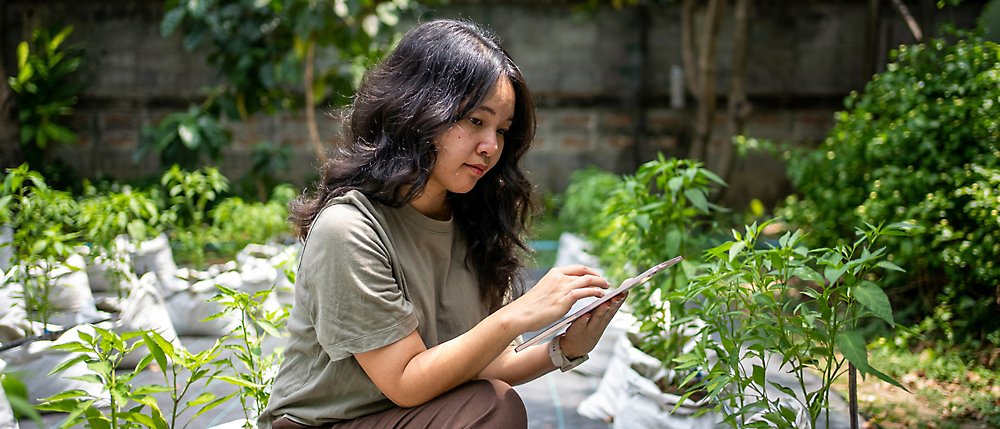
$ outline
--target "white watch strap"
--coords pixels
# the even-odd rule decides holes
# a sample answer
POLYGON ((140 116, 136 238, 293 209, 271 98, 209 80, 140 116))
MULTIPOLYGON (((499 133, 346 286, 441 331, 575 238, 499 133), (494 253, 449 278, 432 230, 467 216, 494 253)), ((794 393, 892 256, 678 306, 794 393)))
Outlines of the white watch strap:
POLYGON ((560 341, 563 335, 558 335, 549 342, 548 349, 550 358, 553 364, 563 372, 571 370, 589 359, 589 355, 586 354, 577 358, 572 360, 568 359, 562 351, 560 344, 560 341))
POLYGON ((560 343, 561 335, 553 337, 548 344, 548 353, 551 361, 556 368, 562 368, 565 364, 565 358, 561 350, 560 343))

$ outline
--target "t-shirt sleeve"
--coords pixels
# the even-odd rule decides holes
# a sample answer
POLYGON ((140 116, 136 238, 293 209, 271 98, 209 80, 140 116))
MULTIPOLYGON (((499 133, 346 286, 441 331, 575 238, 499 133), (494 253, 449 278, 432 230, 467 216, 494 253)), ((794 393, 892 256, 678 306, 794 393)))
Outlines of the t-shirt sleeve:
POLYGON ((406 300, 399 284, 393 273, 388 249, 379 237, 377 225, 351 205, 344 204, 329 207, 320 214, 313 226, 304 249, 297 276, 301 277, 300 285, 308 288, 314 302, 310 305, 318 341, 334 361, 354 354, 377 349, 401 340, 417 328, 417 320, 412 304, 406 300))

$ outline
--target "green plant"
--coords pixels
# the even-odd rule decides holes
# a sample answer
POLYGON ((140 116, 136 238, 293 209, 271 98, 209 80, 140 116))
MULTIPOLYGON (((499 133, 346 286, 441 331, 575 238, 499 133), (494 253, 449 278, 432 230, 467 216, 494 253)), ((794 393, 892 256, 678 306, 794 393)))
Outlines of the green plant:
POLYGON ((120 282, 125 279, 125 272, 130 262, 126 249, 120 248, 116 243, 117 236, 124 235, 137 242, 142 242, 156 235, 162 227, 159 210, 154 199, 144 192, 126 187, 120 192, 97 193, 96 189, 88 184, 85 188, 86 196, 79 200, 79 220, 90 245, 91 251, 97 253, 94 257, 95 262, 103 262, 109 267, 108 274, 112 288, 121 297, 120 282))
POLYGON ((221 155, 222 148, 229 144, 231 135, 230 131, 223 128, 217 117, 199 106, 192 106, 185 112, 180 112, 169 115, 156 126, 144 126, 135 158, 139 160, 151 152, 158 154, 162 167, 177 165, 186 170, 194 169, 206 161, 218 161, 221 155))
POLYGON ((143 358, 132 371, 125 372, 117 370, 119 365, 127 354, 133 351, 144 342, 136 339, 140 334, 134 333, 119 335, 115 332, 92 326, 93 334, 78 329, 79 340, 67 342, 53 346, 53 349, 79 354, 53 369, 50 374, 57 374, 79 363, 85 364, 93 373, 82 377, 89 381, 101 384, 108 394, 107 398, 97 397, 83 390, 66 391, 46 399, 37 407, 42 410, 68 413, 67 418, 60 424, 59 428, 69 428, 79 425, 90 428, 134 428, 139 427, 166 428, 167 424, 153 394, 163 390, 156 386, 133 386, 132 380, 155 359, 151 354, 143 358), (100 402, 110 398, 109 415, 100 406, 100 402))
POLYGON ((78 330, 79 339, 54 346, 56 350, 77 353, 76 357, 66 361, 52 370, 51 374, 57 374, 79 363, 84 363, 92 373, 83 378, 102 385, 108 396, 98 397, 81 390, 66 391, 46 399, 37 407, 42 410, 65 412, 69 415, 60 425, 61 429, 81 425, 90 428, 134 428, 145 427, 159 429, 186 427, 196 418, 231 399, 237 392, 219 398, 213 392, 204 392, 188 402, 183 402, 190 389, 199 382, 207 382, 220 373, 222 360, 218 359, 223 347, 221 338, 213 346, 198 353, 193 353, 168 341, 155 331, 148 331, 120 334, 97 327, 89 327, 93 332, 78 330), (164 385, 134 385, 132 381, 154 361, 158 364, 164 379, 164 385), (143 345, 150 351, 130 372, 119 369, 123 359, 143 345), (165 416, 155 395, 168 392, 171 403, 169 416, 165 416), (178 417, 189 409, 198 409, 186 424, 179 426, 178 417), (101 402, 110 399, 110 405, 106 412, 101 402), (183 372, 187 377, 181 378, 183 372))
POLYGON ((569 184, 563 194, 563 201, 558 213, 558 218, 566 230, 590 238, 594 238, 605 223, 603 207, 607 204, 608 198, 621 184, 622 180, 621 176, 593 167, 589 167, 584 169, 575 171, 570 175, 569 184))
MULTIPOLYGON (((47 186, 41 174, 30 169, 26 163, 16 168, 7 169, 0 198, 0 205, 13 231, 12 250, 14 265, 9 273, 12 281, 22 284, 22 294, 28 319, 41 321, 44 329, 48 329, 48 321, 53 308, 48 298, 56 281, 52 276, 52 270, 66 259, 73 251, 73 246, 78 244, 79 231, 75 228, 78 209, 76 201, 66 192, 55 190, 47 186)), ((67 267, 72 270, 81 267, 67 267)))
POLYGON ((278 145, 268 142, 260 142, 254 146, 251 155, 251 166, 247 177, 253 184, 257 198, 261 202, 265 202, 268 198, 267 191, 278 185, 278 176, 289 170, 293 153, 290 146, 278 145))
POLYGON ((996 221, 1000 206, 996 193, 1000 179, 1000 46, 974 34, 958 33, 954 42, 936 39, 920 45, 904 46, 892 51, 886 71, 873 77, 862 94, 852 94, 845 102, 846 110, 835 115, 835 125, 820 148, 789 156, 789 173, 798 195, 788 199, 781 214, 791 222, 809 228, 812 243, 831 243, 849 236, 853 224, 906 221, 915 225, 914 234, 889 239, 885 245, 896 263, 909 267, 908 273, 888 277, 884 283, 897 306, 904 304, 916 323, 932 314, 943 299, 950 306, 962 309, 962 317, 950 322, 955 340, 943 338, 940 332, 926 338, 943 340, 941 345, 991 349, 1000 345, 989 340, 999 330, 1000 292, 995 288, 1000 281, 1000 225, 996 221))
POLYGON ((142 340, 160 368, 164 379, 164 384, 161 391, 169 393, 171 402, 169 421, 169 428, 178 428, 177 418, 189 409, 197 408, 198 410, 183 427, 186 428, 194 419, 231 399, 237 392, 220 397, 211 392, 203 392, 194 399, 181 405, 188 392, 197 382, 202 381, 207 384, 221 372, 222 361, 219 356, 223 348, 222 339, 217 340, 211 347, 194 354, 182 347, 176 346, 154 331, 142 332, 142 340), (181 383, 181 373, 188 373, 181 383))
POLYGON ((220 293, 211 299, 221 304, 224 310, 209 319, 219 318, 230 312, 238 312, 241 316, 241 324, 229 337, 236 340, 234 344, 225 346, 234 352, 234 357, 241 365, 237 365, 230 357, 226 363, 233 370, 234 376, 219 375, 214 378, 234 385, 239 388, 239 396, 247 422, 261 412, 267 404, 275 374, 274 368, 281 363, 283 355, 278 350, 265 355, 263 351, 263 343, 267 336, 279 337, 288 316, 288 308, 282 306, 272 311, 267 311, 263 304, 274 289, 264 290, 253 294, 217 285, 220 293))
POLYGON ((265 203, 247 202, 238 197, 230 197, 220 202, 210 211, 211 225, 209 232, 212 244, 221 252, 225 254, 234 254, 251 243, 264 243, 290 235, 291 231, 287 222, 287 200, 280 198, 273 199, 265 203))
POLYGON ((29 419, 39 427, 44 427, 44 423, 40 414, 31 404, 27 386, 14 374, 4 372, 0 374, 0 379, 6 398, 9 402, 15 419, 29 419))
POLYGON ((593 239, 595 250, 610 280, 620 281, 634 274, 630 271, 640 267, 647 267, 679 255, 686 256, 680 265, 682 269, 672 270, 667 276, 658 276, 651 287, 640 288, 630 293, 630 302, 637 318, 643 321, 640 328, 643 340, 639 347, 666 364, 681 353, 681 349, 688 339, 683 333, 685 324, 690 321, 682 304, 670 307, 670 302, 650 298, 655 295, 661 295, 683 288, 696 264, 697 253, 707 245, 699 240, 697 233, 704 233, 704 227, 710 223, 710 215, 723 209, 707 201, 707 196, 714 186, 725 186, 723 181, 696 161, 664 158, 661 154, 658 159, 642 164, 633 175, 625 176, 615 189, 608 192, 600 221, 593 220, 594 225, 601 225, 593 239))
POLYGON ((171 0, 166 3, 160 30, 164 38, 179 30, 186 50, 202 49, 207 52, 208 60, 219 72, 223 82, 213 89, 202 107, 217 117, 223 115, 244 120, 259 112, 273 114, 281 110, 304 108, 309 136, 320 161, 327 159, 315 119, 315 107, 325 98, 337 105, 346 104, 363 71, 381 56, 381 49, 392 37, 385 29, 395 26, 401 15, 411 8, 411 0, 382 0, 319 2, 308 0, 258 1, 252 0, 217 0, 199 1, 171 0))
POLYGON ((71 143, 77 138, 68 125, 68 120, 73 111, 81 85, 73 80, 73 75, 81 64, 83 53, 79 48, 65 46, 64 43, 74 29, 71 25, 57 30, 35 29, 32 33, 30 41, 22 41, 16 46, 18 74, 7 79, 17 104, 17 118, 20 128, 20 144, 26 160, 33 168, 41 169, 46 167, 52 142, 71 143))
POLYGON ((851 244, 841 244, 833 248, 810 249, 802 245, 802 230, 785 233, 774 247, 758 248, 766 224, 746 226, 744 233, 733 230, 734 239, 708 250, 703 273, 693 278, 690 286, 667 295, 675 302, 698 302, 690 311, 706 324, 701 334, 706 340, 697 343, 694 351, 678 359, 678 368, 687 374, 687 382, 702 377, 699 383, 727 414, 726 421, 735 427, 745 427, 747 416, 758 413, 778 427, 796 428, 796 407, 778 401, 779 391, 799 403, 808 416, 811 429, 825 413, 829 425, 829 394, 834 381, 847 371, 849 362, 863 375, 873 375, 902 389, 898 382, 870 365, 865 341, 859 330, 864 320, 878 318, 891 325, 895 323, 889 300, 878 284, 883 270, 903 271, 887 259, 885 247, 876 247, 883 238, 904 235, 902 226, 883 227, 870 225, 857 231, 859 238, 851 244), (783 385, 766 378, 769 371, 791 374, 797 385, 783 385), (820 383, 814 387, 807 385, 807 371, 818 375, 820 383))
POLYGON ((228 181, 216 168, 208 167, 191 172, 182 170, 175 164, 171 169, 164 173, 161 179, 161 185, 166 190, 171 210, 175 216, 177 228, 174 232, 181 243, 193 256, 195 265, 200 266, 204 263, 204 255, 207 238, 202 229, 206 227, 206 216, 209 203, 215 201, 221 192, 228 190, 228 181))

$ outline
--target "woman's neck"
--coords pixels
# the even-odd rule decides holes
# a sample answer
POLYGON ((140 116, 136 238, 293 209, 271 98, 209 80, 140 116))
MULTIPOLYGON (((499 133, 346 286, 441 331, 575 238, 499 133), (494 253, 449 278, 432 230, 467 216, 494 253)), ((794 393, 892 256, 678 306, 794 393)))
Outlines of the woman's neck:
POLYGON ((426 191, 413 199, 410 203, 418 212, 430 218, 437 220, 446 221, 451 219, 452 213, 451 209, 446 200, 445 193, 433 194, 429 193, 426 191))

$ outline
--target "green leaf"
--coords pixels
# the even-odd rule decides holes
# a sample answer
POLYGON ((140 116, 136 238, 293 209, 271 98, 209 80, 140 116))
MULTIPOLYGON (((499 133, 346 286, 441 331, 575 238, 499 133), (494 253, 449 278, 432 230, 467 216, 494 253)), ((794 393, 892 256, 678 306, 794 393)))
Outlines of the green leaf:
POLYGON ((192 420, 197 417, 226 402, 235 396, 238 392, 238 391, 217 399, 206 405, 197 412, 192 418, 192 420))
POLYGON ((238 378, 230 376, 223 375, 219 375, 212 378, 218 379, 237 386, 257 389, 265 387, 262 385, 238 378))
POLYGON ((791 397, 795 397, 797 396, 795 392, 790 388, 788 387, 772 381, 769 381, 768 384, 777 389, 783 393, 791 397))
POLYGON ((100 375, 110 375, 112 370, 111 364, 106 361, 91 361, 87 363, 87 367, 91 370, 100 375))
POLYGON ((78 363, 86 361, 89 357, 85 355, 79 355, 72 358, 62 362, 51 370, 48 375, 54 375, 64 371, 70 367, 78 363))
POLYGON ((150 335, 157 336, 161 335, 153 331, 144 331, 142 337, 142 339, 150 353, 155 359, 161 370, 165 370, 168 366, 166 355, 161 347, 150 335))
POLYGON ((166 38, 170 36, 181 22, 185 15, 185 9, 182 7, 176 7, 166 12, 160 24, 160 32, 162 37, 166 38))
POLYGON ((709 211, 707 199, 703 190, 699 189, 688 189, 684 191, 684 195, 693 206, 704 213, 709 211))
POLYGON ((828 282, 832 285, 836 284, 839 279, 841 278, 848 268, 849 267, 844 266, 839 269, 829 266, 824 269, 824 276, 828 282))
POLYGON ((56 401, 45 401, 38 405, 37 408, 42 411, 49 411, 69 413, 74 412, 79 413, 93 402, 92 400, 88 401, 82 401, 75 399, 64 399, 56 401))
POLYGON ((817 272, 811 268, 805 266, 801 266, 793 269, 791 275, 797 277, 803 280, 813 282, 819 285, 825 284, 824 277, 817 272))
POLYGON ((30 77, 30 67, 28 64, 28 59, 30 52, 29 44, 25 41, 23 41, 18 44, 16 49, 17 63, 20 72, 18 78, 19 82, 26 82, 30 77), (25 72, 26 67, 29 71, 25 72), (27 72, 28 76, 24 76, 27 72))
POLYGON ((745 248, 747 243, 744 241, 737 241, 730 247, 728 252, 729 262, 732 262, 741 251, 745 248))
POLYGON ((72 390, 64 391, 48 398, 46 398, 42 401, 47 402, 59 402, 64 401, 69 399, 73 399, 88 398, 90 394, 86 391, 81 389, 74 389, 72 390))
POLYGON ((871 311, 878 317, 884 320, 894 327, 895 325, 890 303, 888 298, 884 291, 876 284, 870 281, 864 280, 852 290, 853 295, 863 306, 871 311))
POLYGON ((838 348, 848 361, 852 363, 856 367, 865 371, 870 367, 867 359, 868 354, 863 336, 859 333, 855 331, 850 331, 837 334, 835 341, 838 348))
POLYGON ((56 51, 58 48, 69 35, 73 30, 73 26, 66 26, 55 36, 49 41, 48 46, 49 51, 56 51))
POLYGON ((901 272, 905 272, 905 270, 897 265, 891 262, 885 260, 881 260, 876 265, 887 270, 901 272))
POLYGON ((752 365, 752 379, 754 383, 761 387, 765 386, 766 378, 765 370, 762 366, 758 365, 752 365))
POLYGON ((134 388, 133 395, 149 395, 158 393, 169 392, 173 391, 173 389, 169 387, 161 385, 145 385, 134 388))
POLYGON ((861 372, 875 375, 876 377, 905 391, 912 393, 898 381, 874 368, 869 366, 865 370, 861 372))
POLYGON ((214 393, 208 392, 204 392, 194 399, 186 403, 187 406, 192 407, 201 405, 209 403, 216 399, 218 397, 214 393))

